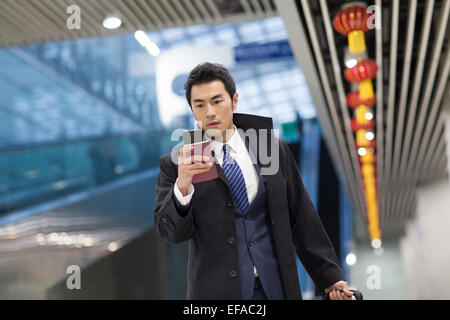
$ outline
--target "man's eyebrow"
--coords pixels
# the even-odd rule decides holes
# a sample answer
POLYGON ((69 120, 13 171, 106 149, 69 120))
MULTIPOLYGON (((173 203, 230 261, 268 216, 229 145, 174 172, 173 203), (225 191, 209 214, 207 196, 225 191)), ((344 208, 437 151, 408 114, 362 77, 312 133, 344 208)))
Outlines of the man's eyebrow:
POLYGON ((218 98, 222 98, 223 96, 223 94, 218 94, 214 96, 210 99, 213 100, 218 98))
MULTIPOLYGON (((221 94, 218 94, 212 97, 210 100, 213 100, 218 98, 222 98, 223 96, 222 92, 221 94)), ((195 99, 193 100, 194 104, 196 102, 203 102, 206 100, 200 99, 195 99)))

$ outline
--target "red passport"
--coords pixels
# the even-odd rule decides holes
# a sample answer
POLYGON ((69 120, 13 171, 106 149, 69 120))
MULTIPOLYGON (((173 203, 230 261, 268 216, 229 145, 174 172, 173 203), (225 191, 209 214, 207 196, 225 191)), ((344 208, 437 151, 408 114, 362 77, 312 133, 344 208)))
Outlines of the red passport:
POLYGON ((213 163, 210 169, 206 172, 193 176, 192 184, 197 183, 213 180, 218 178, 218 174, 217 169, 215 164, 215 160, 212 154, 209 140, 205 141, 199 142, 198 143, 190 144, 194 147, 190 154, 207 156, 211 159, 206 163, 213 163))

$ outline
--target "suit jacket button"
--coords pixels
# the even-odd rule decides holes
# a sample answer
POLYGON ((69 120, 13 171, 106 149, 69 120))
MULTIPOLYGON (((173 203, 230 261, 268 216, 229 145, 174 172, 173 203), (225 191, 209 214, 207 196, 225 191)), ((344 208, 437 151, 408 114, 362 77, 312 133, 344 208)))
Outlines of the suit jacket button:
POLYGON ((227 202, 227 206, 230 207, 234 206, 233 205, 232 202, 227 202))
POLYGON ((253 246, 253 242, 251 241, 249 241, 248 246, 251 247, 253 246))
POLYGON ((229 275, 233 278, 235 278, 237 276, 237 272, 235 270, 231 270, 229 273, 229 275))
POLYGON ((236 238, 234 237, 230 237, 229 239, 228 237, 228 242, 230 245, 234 245, 236 241, 236 238))
POLYGON ((167 224, 167 218, 166 217, 162 217, 161 221, 165 224, 167 224))

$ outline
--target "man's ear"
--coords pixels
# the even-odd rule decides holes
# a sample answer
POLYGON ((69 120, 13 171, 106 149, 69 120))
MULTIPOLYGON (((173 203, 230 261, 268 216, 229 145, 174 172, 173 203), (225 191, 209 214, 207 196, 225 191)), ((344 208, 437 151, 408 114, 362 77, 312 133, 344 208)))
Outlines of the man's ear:
POLYGON ((232 102, 233 106, 232 110, 235 110, 237 106, 238 100, 238 93, 236 92, 233 97, 233 101, 232 102))

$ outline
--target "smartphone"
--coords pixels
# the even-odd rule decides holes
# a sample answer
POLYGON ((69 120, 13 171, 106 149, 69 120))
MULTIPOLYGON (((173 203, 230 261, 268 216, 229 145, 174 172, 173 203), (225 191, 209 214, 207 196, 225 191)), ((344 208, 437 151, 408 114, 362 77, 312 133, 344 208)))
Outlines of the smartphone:
POLYGON ((203 141, 203 133, 201 129, 196 130, 188 130, 183 133, 183 142, 184 146, 188 145, 192 145, 193 147, 189 155, 200 155, 207 156, 211 159, 207 162, 212 162, 213 164, 210 169, 206 172, 193 176, 192 184, 198 183, 212 180, 218 178, 218 174, 216 166, 214 164, 214 159, 210 145, 210 140, 203 141))

